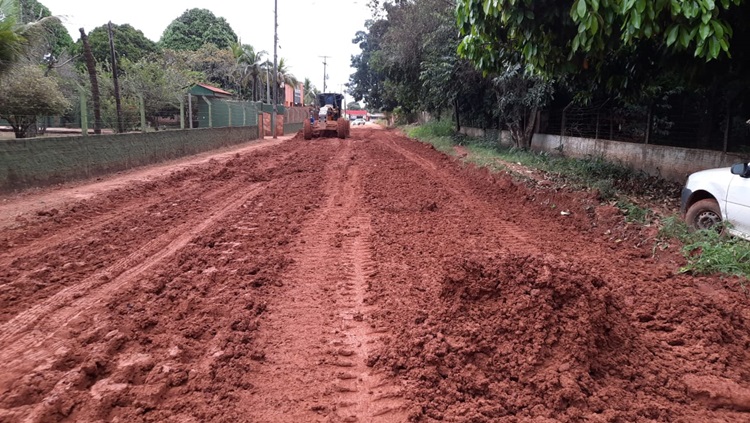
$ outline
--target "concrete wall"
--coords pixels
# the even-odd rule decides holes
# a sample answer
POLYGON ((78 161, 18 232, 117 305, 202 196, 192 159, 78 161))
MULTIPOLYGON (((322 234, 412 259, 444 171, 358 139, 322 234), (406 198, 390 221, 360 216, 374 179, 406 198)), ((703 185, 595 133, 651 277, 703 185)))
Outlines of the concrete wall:
POLYGON ((81 137, 40 138, 0 140, 0 192, 9 192, 14 190, 32 187, 38 187, 105 174, 185 156, 258 139, 258 127, 227 127, 208 129, 176 130, 147 133, 138 133, 81 137))
MULTIPOLYGON (((632 143, 607 140, 601 140, 544 134, 534 134, 531 147, 534 151, 543 151, 575 158, 600 157, 608 161, 616 163, 676 182, 684 182, 688 175, 697 171, 712 168, 729 166, 734 163, 744 162, 750 159, 747 155, 727 154, 717 151, 632 143)), ((513 144, 507 131, 485 130, 474 128, 462 128, 461 132, 467 135, 497 140, 502 145, 509 146, 513 144)))

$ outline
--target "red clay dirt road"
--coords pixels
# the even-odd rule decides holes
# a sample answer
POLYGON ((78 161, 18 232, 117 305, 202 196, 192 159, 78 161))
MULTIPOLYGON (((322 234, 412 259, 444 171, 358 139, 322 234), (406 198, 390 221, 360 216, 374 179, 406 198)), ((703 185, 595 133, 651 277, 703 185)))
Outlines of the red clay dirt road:
POLYGON ((675 275, 681 261, 674 251, 654 249, 653 231, 624 224, 613 208, 599 205, 593 195, 532 188, 463 164, 394 131, 356 128, 349 139, 291 140, 164 172, 160 178, 123 185, 59 207, 34 210, 0 232, 0 421, 5 422, 632 422, 738 422, 750 420, 750 301, 735 280, 675 275))

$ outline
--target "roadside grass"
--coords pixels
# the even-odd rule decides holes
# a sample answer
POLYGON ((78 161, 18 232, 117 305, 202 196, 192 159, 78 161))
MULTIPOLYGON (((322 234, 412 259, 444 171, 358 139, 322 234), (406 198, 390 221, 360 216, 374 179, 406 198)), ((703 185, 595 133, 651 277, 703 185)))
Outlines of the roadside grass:
POLYGON ((670 239, 678 239, 682 245, 681 251, 688 263, 678 270, 682 273, 688 273, 698 275, 722 274, 736 276, 741 278, 741 284, 744 290, 747 281, 750 277, 750 242, 742 239, 724 234, 721 228, 714 230, 691 231, 685 223, 676 216, 670 216, 662 220, 659 232, 660 242, 666 242, 670 239))
MULTIPOLYGON (((723 235, 718 230, 690 231, 685 223, 675 214, 661 218, 655 210, 635 203, 631 197, 644 195, 657 201, 661 198, 677 198, 679 186, 595 157, 583 159, 568 158, 501 146, 494 140, 470 137, 455 132, 451 121, 440 121, 417 126, 403 127, 408 136, 430 144, 443 153, 456 156, 455 146, 463 146, 471 153, 463 160, 488 168, 493 171, 510 170, 503 162, 516 164, 545 172, 554 180, 576 189, 594 189, 598 191, 600 199, 618 207, 628 222, 644 225, 658 225, 659 231, 653 250, 669 248, 677 239, 681 245, 681 251, 688 263, 678 271, 697 275, 720 274, 738 276, 744 281, 750 278, 750 242, 734 237, 723 235)), ((527 175, 513 172, 520 179, 529 179, 527 175)))

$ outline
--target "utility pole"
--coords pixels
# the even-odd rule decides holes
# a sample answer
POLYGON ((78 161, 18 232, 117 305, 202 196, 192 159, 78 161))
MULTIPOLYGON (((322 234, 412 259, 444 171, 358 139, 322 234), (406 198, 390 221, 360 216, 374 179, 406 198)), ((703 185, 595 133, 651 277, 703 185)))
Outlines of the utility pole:
POLYGON ((277 33, 278 25, 277 21, 278 13, 278 0, 274 0, 275 9, 274 10, 274 55, 273 78, 274 82, 273 103, 273 109, 271 122, 272 128, 272 135, 275 140, 277 138, 276 123, 277 114, 278 92, 277 79, 278 81, 277 60, 277 51, 278 37, 277 33))
POLYGON ((329 58, 332 56, 318 56, 324 59, 323 63, 324 67, 323 89, 323 93, 326 93, 326 86, 327 74, 326 70, 327 62, 327 58, 329 58))
POLYGON ((108 31, 110 48, 113 79, 115 95, 116 109, 117 115, 118 133, 124 133, 120 95, 117 66, 112 27, 111 20, 108 23, 108 31))

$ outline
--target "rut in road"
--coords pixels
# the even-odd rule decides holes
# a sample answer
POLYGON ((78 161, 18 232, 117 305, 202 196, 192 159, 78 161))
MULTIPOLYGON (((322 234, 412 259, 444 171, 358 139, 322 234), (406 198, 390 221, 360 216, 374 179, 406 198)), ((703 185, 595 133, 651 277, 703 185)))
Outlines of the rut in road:
POLYGON ((285 295, 268 304, 269 312, 261 327, 260 340, 267 347, 266 361, 255 378, 256 391, 248 400, 253 404, 251 415, 253 421, 272 422, 307 421, 354 422, 384 422, 405 421, 407 416, 401 383, 369 368, 366 362, 383 329, 373 326, 369 318, 371 310, 364 302, 368 279, 375 269, 372 262, 370 217, 362 203, 362 176, 357 155, 356 141, 329 141, 324 141, 335 154, 325 169, 325 205, 299 235, 303 246, 294 257, 295 264, 285 276, 285 295))
MULTIPOLYGON (((12 318, 20 311, 29 308, 33 302, 54 295, 64 288, 78 283, 105 268, 116 266, 116 260, 132 253, 134 244, 144 244, 163 236, 176 226, 194 223, 187 220, 190 213, 207 215, 218 202, 232 195, 238 186, 224 181, 226 169, 222 164, 214 162, 205 167, 212 172, 210 177, 194 169, 181 170, 155 182, 140 183, 128 188, 109 193, 97 202, 85 202, 74 204, 57 216, 6 231, 0 241, 0 324, 12 318)), ((274 155, 262 150, 250 158, 250 170, 239 170, 240 176, 262 174, 275 168, 289 156, 290 152, 278 152, 274 155)))
MULTIPOLYGON (((158 187, 149 201, 132 201, 124 204, 123 208, 105 211, 89 229, 90 234, 112 223, 117 232, 122 228, 131 228, 129 221, 146 222, 151 211, 150 204, 191 207, 167 216, 172 222, 161 226, 140 225, 153 238, 120 239, 121 247, 92 252, 101 257, 106 266, 100 266, 79 279, 76 273, 69 272, 60 283, 55 284, 58 291, 49 296, 38 294, 24 299, 28 306, 0 325, 0 360, 4 369, 0 374, 0 421, 9 416, 25 416, 24 421, 36 421, 50 414, 49 405, 76 391, 66 392, 72 385, 81 388, 81 374, 86 372, 85 355, 78 352, 79 344, 88 345, 88 354, 97 355, 96 366, 104 366, 106 362, 94 342, 99 339, 111 345, 122 345, 121 337, 111 326, 111 311, 113 298, 152 277, 151 273, 203 234, 226 226, 225 220, 245 207, 247 203, 264 191, 269 183, 258 177, 276 169, 292 152, 279 150, 273 158, 255 157, 263 162, 255 164, 253 158, 228 165, 212 164, 196 172, 187 170, 185 181, 170 179, 156 183, 158 187), (247 166, 236 170, 237 177, 227 183, 225 171, 239 164, 247 166), (46 387, 54 387, 42 403, 33 405, 34 400, 45 393, 46 387), (177 183, 180 187, 170 197, 164 194, 177 183), (5 389, 22 387, 22 392, 11 393, 5 389), (41 381, 45 388, 34 386, 41 381), (7 405, 16 410, 3 410, 7 405), (200 207, 196 206, 196 198, 200 199, 200 207), (69 371, 53 376, 71 367, 69 371)), ((18 248, 11 249, 13 262, 31 263, 44 260, 51 255, 69 251, 65 234, 70 232, 63 228, 61 234, 52 232, 51 242, 29 242, 18 248)), ((20 286, 32 284, 25 273, 11 282, 20 286)), ((127 366, 132 360, 126 355, 117 366, 127 366)), ((69 407, 74 407, 78 399, 68 399, 69 407)), ((92 388, 92 397, 102 396, 92 388)), ((138 357, 147 355, 136 353, 133 357, 138 357)))

